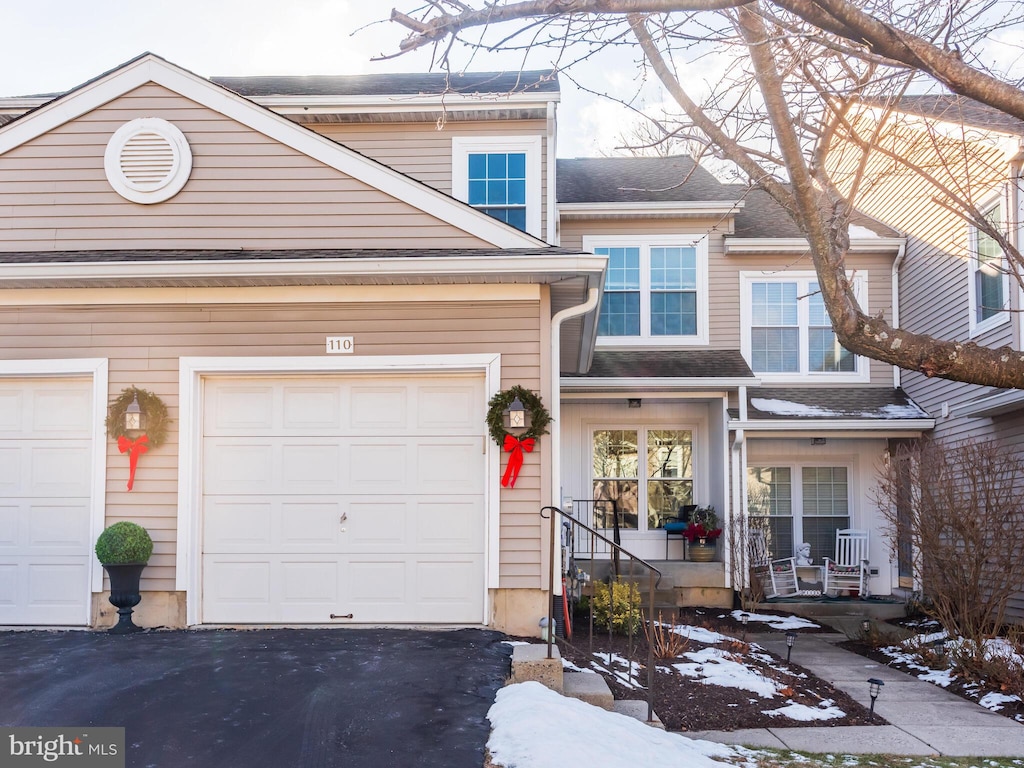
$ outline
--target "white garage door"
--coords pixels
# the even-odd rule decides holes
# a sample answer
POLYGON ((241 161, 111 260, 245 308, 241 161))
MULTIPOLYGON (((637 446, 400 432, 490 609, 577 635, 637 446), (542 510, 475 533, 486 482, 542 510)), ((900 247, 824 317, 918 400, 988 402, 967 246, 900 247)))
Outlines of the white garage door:
POLYGON ((44 379, 0 379, 0 625, 83 625, 89 623, 89 576, 91 565, 90 514, 91 418, 92 380, 44 379))
POLYGON ((202 464, 203 502, 203 622, 210 623, 482 622, 484 586, 484 388, 481 376, 324 376, 308 377, 207 378, 204 390, 202 464))

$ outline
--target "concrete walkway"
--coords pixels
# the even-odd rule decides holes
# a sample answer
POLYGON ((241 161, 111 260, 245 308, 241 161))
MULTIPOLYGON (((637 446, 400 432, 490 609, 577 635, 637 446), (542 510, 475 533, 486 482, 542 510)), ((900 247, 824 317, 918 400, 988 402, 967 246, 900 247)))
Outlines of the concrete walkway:
MULTIPOLYGON (((875 712, 889 722, 887 726, 787 727, 730 731, 687 732, 686 736, 724 743, 822 753, 924 755, 1018 757, 1024 755, 1024 725, 990 711, 932 684, 835 646, 848 638, 841 634, 801 634, 793 648, 792 662, 802 666, 866 706, 870 705, 868 678, 878 678, 886 683, 875 704, 875 712)), ((784 658, 787 651, 782 633, 749 636, 751 641, 784 658)))

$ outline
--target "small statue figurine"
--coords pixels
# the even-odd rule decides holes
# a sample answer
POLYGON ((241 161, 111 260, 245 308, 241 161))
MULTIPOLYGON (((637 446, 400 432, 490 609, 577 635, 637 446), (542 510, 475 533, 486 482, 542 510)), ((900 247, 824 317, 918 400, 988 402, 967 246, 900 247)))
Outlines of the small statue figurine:
POLYGON ((808 566, 812 565, 810 553, 811 553, 811 547, 809 543, 803 542, 798 547, 795 561, 797 566, 808 566))

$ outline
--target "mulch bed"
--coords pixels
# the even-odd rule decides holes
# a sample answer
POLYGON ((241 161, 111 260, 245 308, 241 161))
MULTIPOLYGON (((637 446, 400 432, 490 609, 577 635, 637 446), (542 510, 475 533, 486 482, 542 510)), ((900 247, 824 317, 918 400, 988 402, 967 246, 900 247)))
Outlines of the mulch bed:
MULTIPOLYGON (((838 644, 842 648, 866 657, 887 666, 917 677, 922 674, 922 670, 913 668, 887 654, 882 652, 876 644, 859 640, 851 640, 838 644)), ((995 687, 987 685, 984 681, 970 681, 956 677, 949 686, 942 687, 949 692, 975 703, 988 692, 1012 694, 1016 691, 1002 691, 995 687)), ((1024 722, 1024 702, 1001 702, 1000 709, 991 711, 1019 722, 1024 722)), ((914 619, 892 623, 916 630, 922 635, 934 631, 936 626, 922 625, 914 619)))
MULTIPOLYGON (((669 730, 679 731, 730 730, 771 727, 820 727, 885 724, 883 719, 876 716, 872 720, 866 708, 803 668, 738 641, 716 645, 763 676, 779 681, 791 690, 769 700, 749 691, 709 684, 698 679, 682 676, 668 665, 677 662, 689 662, 687 658, 656 661, 654 710, 669 730), (847 716, 833 719, 805 721, 765 714, 765 710, 776 710, 791 701, 814 707, 829 699, 847 716)), ((741 623, 732 619, 728 612, 711 609, 681 609, 677 623, 701 627, 740 639, 743 632, 741 623)), ((577 629, 572 646, 560 643, 563 658, 582 668, 593 669, 587 638, 577 629)), ((594 652, 627 655, 629 640, 625 637, 596 632, 593 644, 594 652)), ((616 699, 646 700, 646 690, 627 687, 610 675, 604 674, 616 699)), ((642 635, 633 640, 632 660, 646 664, 648 644, 642 635)), ((774 631, 762 623, 751 623, 748 628, 749 633, 761 633, 774 631)), ((692 651, 708 647, 694 641, 687 650, 692 651)), ((638 673, 646 685, 646 668, 638 673)), ((803 629, 798 632, 817 632, 822 630, 803 629)), ((583 629, 584 621, 576 625, 583 629)))

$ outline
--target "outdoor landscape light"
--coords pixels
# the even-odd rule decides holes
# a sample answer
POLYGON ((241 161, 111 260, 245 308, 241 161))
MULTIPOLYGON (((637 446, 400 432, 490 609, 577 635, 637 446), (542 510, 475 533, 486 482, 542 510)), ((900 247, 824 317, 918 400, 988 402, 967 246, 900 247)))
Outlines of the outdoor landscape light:
POLYGON ((861 627, 862 633, 866 636, 870 634, 872 628, 870 619, 864 619, 861 623, 861 627))
POLYGON ((941 656, 945 656, 945 638, 940 638, 935 640, 933 644, 936 653, 941 656))
POLYGON ((128 431, 138 431, 142 429, 142 414, 137 395, 135 394, 132 401, 127 407, 125 413, 125 429, 128 431))
POLYGON ((749 619, 749 614, 746 612, 742 612, 740 615, 740 619, 743 629, 743 640, 745 643, 746 639, 747 626, 749 619))
POLYGON ((787 648, 787 664, 790 660, 791 654, 793 646, 795 642, 797 636, 795 632, 790 631, 786 632, 785 636, 787 648))
POLYGON ((504 412, 505 422, 506 429, 524 429, 528 427, 528 415, 525 406, 518 397, 515 397, 504 412))
POLYGON ((871 703, 869 713, 872 718, 876 699, 885 683, 881 680, 876 678, 871 678, 867 681, 869 684, 869 694, 871 699, 871 703))

